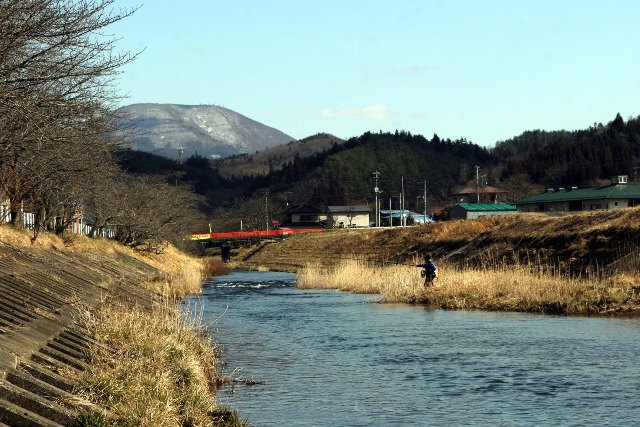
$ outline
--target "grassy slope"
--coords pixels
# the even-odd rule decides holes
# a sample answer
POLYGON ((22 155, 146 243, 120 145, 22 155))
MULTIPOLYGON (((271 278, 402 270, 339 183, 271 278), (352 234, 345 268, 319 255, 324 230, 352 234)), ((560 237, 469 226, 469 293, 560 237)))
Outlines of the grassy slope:
MULTIPOLYGON (((213 267, 170 246, 160 255, 139 252, 106 239, 90 239, 84 236, 72 236, 65 241, 56 236, 43 233, 32 244, 29 231, 0 226, 0 241, 7 242, 23 251, 42 254, 37 250, 55 248, 54 253, 79 254, 109 265, 143 263, 154 267, 159 272, 139 277, 138 284, 163 296, 150 307, 139 306, 117 298, 105 298, 101 304, 84 306, 77 314, 78 318, 100 344, 89 347, 91 362, 87 370, 79 372, 69 370, 65 375, 78 385, 74 394, 95 404, 81 422, 82 425, 129 425, 152 426, 209 425, 242 425, 236 415, 216 406, 214 398, 215 390, 223 381, 216 370, 217 351, 201 325, 187 319, 179 311, 175 302, 186 295, 200 292, 203 278, 208 277, 213 267)), ((119 280, 119 277, 105 277, 104 280, 119 280)))
POLYGON ((385 301, 416 303, 448 309, 480 309, 580 315, 640 315, 640 261, 638 255, 638 238, 640 230, 640 207, 612 212, 588 213, 557 218, 531 214, 488 218, 472 221, 453 221, 424 226, 383 230, 336 230, 292 237, 281 243, 271 243, 238 256, 237 266, 248 268, 260 266, 299 272, 298 286, 308 288, 323 287, 355 292, 380 293, 385 301), (424 288, 415 266, 424 252, 431 252, 440 265, 440 275, 434 286, 424 288))
POLYGON ((617 270, 636 269, 635 255, 638 251, 638 238, 640 230, 640 207, 610 212, 586 213, 556 218, 535 214, 522 214, 500 217, 493 217, 470 221, 450 221, 416 227, 368 230, 331 230, 325 232, 293 236, 280 243, 266 243, 261 248, 241 252, 237 258, 239 267, 251 268, 261 265, 276 269, 296 270, 308 263, 334 264, 345 258, 364 259, 380 263, 412 263, 414 258, 423 252, 429 252, 438 260, 458 265, 490 265, 497 262, 532 262, 560 268, 574 274, 611 268, 617 270))

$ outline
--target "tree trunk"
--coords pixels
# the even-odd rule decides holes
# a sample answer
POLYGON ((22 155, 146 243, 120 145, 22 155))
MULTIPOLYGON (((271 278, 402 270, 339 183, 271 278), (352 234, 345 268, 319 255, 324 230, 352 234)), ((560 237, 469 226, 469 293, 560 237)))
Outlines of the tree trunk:
POLYGON ((10 223, 16 228, 23 228, 22 201, 22 199, 10 198, 10 223))

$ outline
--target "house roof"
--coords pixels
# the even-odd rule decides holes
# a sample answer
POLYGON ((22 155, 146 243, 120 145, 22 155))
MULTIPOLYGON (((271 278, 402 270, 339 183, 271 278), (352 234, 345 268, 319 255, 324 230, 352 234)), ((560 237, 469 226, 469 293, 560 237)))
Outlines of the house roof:
POLYGON ((403 210, 387 210, 381 209, 380 212, 381 217, 385 217, 386 218, 390 216, 394 218, 401 218, 403 214, 407 217, 412 213, 407 209, 403 210))
MULTIPOLYGON (((455 193, 451 193, 450 196, 461 195, 465 195, 476 194, 478 188, 474 187, 466 187, 455 193)), ((508 191, 500 189, 495 187, 489 186, 485 186, 481 188, 481 194, 486 193, 492 194, 495 193, 507 193, 508 191)))
POLYGON ((297 205, 295 206, 290 206, 290 207, 286 209, 286 213, 290 214, 291 213, 300 213, 298 214, 307 213, 311 213, 318 214, 323 212, 319 209, 312 206, 306 205, 297 205))
POLYGON ((594 188, 584 188, 580 189, 574 188, 563 188, 548 190, 543 193, 527 197, 514 202, 515 205, 520 205, 542 203, 593 200, 616 199, 640 199, 640 184, 615 184, 602 187, 594 188))
POLYGON ((517 208, 511 204, 507 203, 459 203, 453 207, 459 207, 468 211, 478 212, 497 211, 517 211, 517 208))
POLYGON ((364 212, 370 212, 370 208, 366 205, 349 205, 347 206, 328 206, 328 212, 335 213, 343 213, 364 212))

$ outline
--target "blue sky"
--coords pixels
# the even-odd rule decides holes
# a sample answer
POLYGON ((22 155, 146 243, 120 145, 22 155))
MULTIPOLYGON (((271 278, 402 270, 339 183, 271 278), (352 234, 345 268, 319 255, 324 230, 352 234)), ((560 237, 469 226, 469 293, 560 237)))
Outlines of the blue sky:
MULTIPOLYGON (((444 138, 463 138, 487 147, 531 129, 584 129, 596 122, 609 123, 618 112, 625 118, 640 116, 640 53, 639 42, 640 1, 555 0, 489 0, 467 1, 421 0, 224 0, 149 0, 132 16, 110 28, 119 39, 118 50, 142 51, 136 61, 123 68, 118 85, 119 93, 127 96, 123 104, 143 102, 222 105, 299 139, 323 131, 346 139, 369 131, 405 130, 430 137, 435 133, 444 138)), ((138 4, 134 1, 116 0, 116 7, 129 8, 138 4)))

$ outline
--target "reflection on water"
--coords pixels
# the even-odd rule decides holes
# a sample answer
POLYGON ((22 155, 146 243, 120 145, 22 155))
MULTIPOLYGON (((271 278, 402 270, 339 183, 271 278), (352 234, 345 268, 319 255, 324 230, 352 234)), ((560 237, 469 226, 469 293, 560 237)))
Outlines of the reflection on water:
POLYGON ((417 306, 375 304, 374 297, 323 290, 299 290, 294 287, 295 275, 238 271, 206 283, 202 295, 185 300, 185 305, 196 305, 207 322, 213 322, 217 341, 224 349, 225 373, 262 382, 253 386, 236 384, 219 391, 219 400, 227 406, 235 408, 255 426, 306 425, 312 426, 429 425, 593 425, 640 425, 640 320, 634 319, 573 318, 506 313, 427 310, 417 306))

